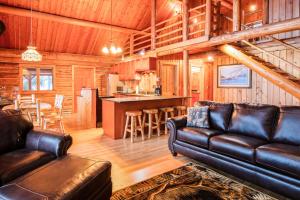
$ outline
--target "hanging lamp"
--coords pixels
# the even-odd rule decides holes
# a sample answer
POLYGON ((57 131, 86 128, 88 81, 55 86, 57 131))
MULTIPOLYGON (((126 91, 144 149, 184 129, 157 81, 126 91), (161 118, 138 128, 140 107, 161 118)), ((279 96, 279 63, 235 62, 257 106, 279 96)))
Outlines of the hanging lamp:
POLYGON ((112 0, 110 1, 111 5, 111 17, 110 15, 111 19, 110 32, 110 43, 109 45, 105 45, 102 49, 102 53, 107 54, 111 54, 115 55, 121 53, 122 53, 122 48, 120 47, 115 46, 113 42, 112 35, 112 12, 113 14, 112 9, 112 0))
POLYGON ((26 51, 22 53, 21 58, 22 56, 22 60, 26 61, 37 62, 42 60, 42 55, 37 51, 35 46, 33 46, 32 37, 32 0, 31 1, 31 13, 30 30, 30 43, 27 47, 27 50, 26 51))

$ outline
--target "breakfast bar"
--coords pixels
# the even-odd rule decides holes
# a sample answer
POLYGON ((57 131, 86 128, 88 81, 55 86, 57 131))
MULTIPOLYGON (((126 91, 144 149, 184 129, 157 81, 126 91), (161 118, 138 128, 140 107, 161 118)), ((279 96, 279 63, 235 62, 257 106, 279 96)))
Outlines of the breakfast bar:
POLYGON ((186 105, 186 101, 189 97, 174 96, 170 97, 166 96, 150 96, 148 97, 138 97, 112 98, 104 99, 102 103, 103 113, 103 121, 102 125, 104 132, 104 134, 114 139, 119 139, 123 137, 123 135, 125 124, 125 113, 128 111, 141 111, 144 109, 153 109, 153 108, 157 109, 165 107, 171 107, 175 106, 186 105))

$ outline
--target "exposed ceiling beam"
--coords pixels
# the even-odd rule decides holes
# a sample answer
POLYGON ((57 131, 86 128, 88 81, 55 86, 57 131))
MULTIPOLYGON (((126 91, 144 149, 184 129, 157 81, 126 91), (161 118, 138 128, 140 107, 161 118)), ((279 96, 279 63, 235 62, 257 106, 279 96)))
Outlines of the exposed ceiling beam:
POLYGON ((220 1, 222 6, 226 7, 227 8, 232 10, 233 8, 233 7, 232 3, 231 3, 226 0, 216 0, 218 3, 220 1))
MULTIPOLYGON (((85 55, 77 54, 63 53, 45 52, 40 52, 43 56, 43 60, 38 63, 43 64, 72 64, 76 65, 81 63, 85 65, 104 65, 104 66, 113 64, 114 63, 122 61, 120 60, 122 59, 118 58, 103 56, 85 55)), ((12 49, 4 49, 0 48, 0 64, 1 62, 22 63, 30 63, 32 62, 23 61, 21 58, 21 53, 24 51, 12 49)))
MULTIPOLYGON (((37 11, 33 11, 32 14, 33 18, 36 18, 51 21, 68 24, 99 29, 111 30, 111 27, 113 31, 120 32, 128 34, 134 33, 145 34, 150 34, 145 32, 137 30, 119 26, 106 24, 104 23, 95 22, 79 19, 68 17, 57 15, 41 12, 37 11)), ((0 13, 14 15, 26 17, 30 17, 31 15, 31 11, 26 9, 8 6, 2 5, 0 5, 0 13)))

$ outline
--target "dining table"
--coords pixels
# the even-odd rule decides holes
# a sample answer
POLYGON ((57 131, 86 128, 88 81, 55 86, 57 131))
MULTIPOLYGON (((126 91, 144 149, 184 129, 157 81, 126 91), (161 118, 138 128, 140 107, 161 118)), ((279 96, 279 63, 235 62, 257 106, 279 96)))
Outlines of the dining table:
MULTIPOLYGON (((37 109, 37 104, 35 103, 21 103, 19 107, 22 110, 33 110, 37 109)), ((51 104, 42 102, 40 104, 40 110, 51 110, 52 107, 51 104)), ((3 110, 15 109, 15 105, 8 105, 3 107, 3 110)))

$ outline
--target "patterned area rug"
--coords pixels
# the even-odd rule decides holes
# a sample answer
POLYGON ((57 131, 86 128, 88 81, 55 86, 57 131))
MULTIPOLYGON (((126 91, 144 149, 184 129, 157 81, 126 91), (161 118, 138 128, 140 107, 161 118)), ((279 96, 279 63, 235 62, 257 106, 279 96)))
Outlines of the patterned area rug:
POLYGON ((205 167, 193 163, 189 163, 186 165, 181 167, 136 184, 120 190, 113 193, 111 200, 187 200, 275 200, 275 198, 263 193, 250 188, 218 173, 205 167))

